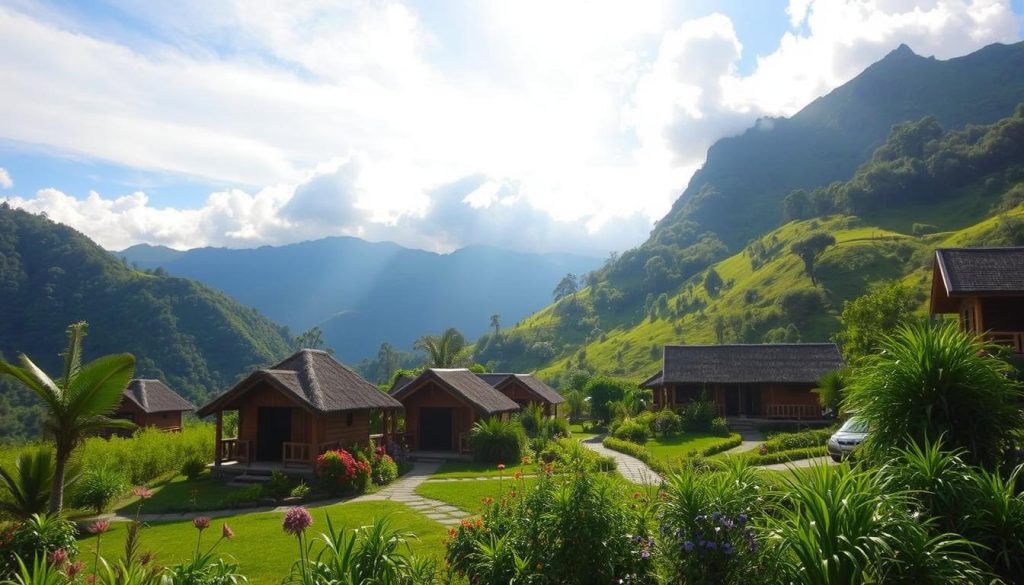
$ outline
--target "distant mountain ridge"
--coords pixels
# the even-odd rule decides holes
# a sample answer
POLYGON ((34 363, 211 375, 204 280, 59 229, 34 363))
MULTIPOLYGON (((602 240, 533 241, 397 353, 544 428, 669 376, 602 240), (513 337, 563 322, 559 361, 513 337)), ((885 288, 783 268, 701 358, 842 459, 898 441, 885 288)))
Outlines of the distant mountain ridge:
POLYGON ((229 387, 245 370, 275 361, 290 351, 292 342, 284 330, 255 311, 203 285, 191 280, 131 270, 81 233, 39 216, 0 203, 0 306, 6 307, 0 325, 0 354, 11 360, 19 353, 25 353, 48 372, 55 372, 61 362, 58 353, 66 347, 65 327, 82 319, 91 325, 84 345, 89 359, 105 354, 127 352, 136 356, 136 376, 160 379, 197 404, 229 387))
POLYGON ((485 246, 470 246, 445 255, 407 248, 388 242, 374 243, 351 237, 332 237, 293 244, 246 249, 200 248, 181 252, 158 246, 139 245, 112 254, 144 268, 162 268, 171 274, 196 279, 258 310, 298 333, 316 325, 322 328, 326 340, 341 359, 351 362, 374 356, 383 341, 408 350, 416 338, 454 326, 471 338, 488 330, 491 315, 500 314, 502 323, 510 325, 551 300, 551 291, 566 273, 583 274, 601 265, 598 259, 569 254, 540 254, 517 252, 485 246))

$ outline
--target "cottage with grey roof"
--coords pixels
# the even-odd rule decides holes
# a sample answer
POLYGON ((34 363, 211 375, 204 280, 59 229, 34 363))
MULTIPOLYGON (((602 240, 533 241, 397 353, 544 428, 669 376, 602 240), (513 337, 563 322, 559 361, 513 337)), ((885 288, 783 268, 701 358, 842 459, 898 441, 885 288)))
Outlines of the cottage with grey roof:
POLYGON ((160 380, 152 379, 133 379, 123 391, 120 404, 112 416, 115 418, 132 421, 137 427, 154 427, 168 432, 181 430, 183 423, 183 413, 195 411, 195 406, 175 392, 160 380))
POLYGON ((931 314, 957 314, 962 330, 982 335, 994 342, 1006 345, 1018 354, 1024 354, 1024 247, 936 249, 934 258, 930 310, 931 314))
POLYGON ((517 403, 522 408, 532 404, 539 406, 543 412, 544 416, 558 416, 559 405, 565 402, 564 398, 556 391, 539 378, 531 374, 501 373, 476 374, 491 386, 517 403))
POLYGON ((792 344, 676 345, 665 345, 662 370, 645 380, 641 385, 654 391, 653 409, 681 407, 705 395, 714 402, 719 416, 776 419, 820 419, 823 415, 816 393, 810 392, 825 374, 843 368, 843 360, 837 346, 832 343, 798 343, 792 344))

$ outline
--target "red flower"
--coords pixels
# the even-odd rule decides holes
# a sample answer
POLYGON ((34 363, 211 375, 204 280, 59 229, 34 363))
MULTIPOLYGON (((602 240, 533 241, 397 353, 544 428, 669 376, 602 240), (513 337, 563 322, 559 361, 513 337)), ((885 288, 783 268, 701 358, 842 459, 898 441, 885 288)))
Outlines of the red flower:
POLYGON ((514 479, 519 480, 522 478, 522 472, 518 471, 514 473, 514 479))
POLYGON ((640 492, 634 492, 632 496, 634 500, 635 499, 640 499, 642 496, 640 492))
POLYGON ((69 581, 73 581, 76 577, 85 567, 84 562, 79 560, 68 564, 65 566, 64 571, 65 575, 69 581))

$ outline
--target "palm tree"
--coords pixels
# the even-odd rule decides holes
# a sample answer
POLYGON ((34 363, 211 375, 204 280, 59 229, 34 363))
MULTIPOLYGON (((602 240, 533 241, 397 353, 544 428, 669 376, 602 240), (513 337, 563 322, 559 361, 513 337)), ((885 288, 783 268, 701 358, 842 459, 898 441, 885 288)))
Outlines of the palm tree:
POLYGON ((465 366, 469 363, 470 350, 463 335, 456 328, 449 328, 440 336, 423 336, 414 342, 414 349, 425 351, 428 355, 428 366, 435 368, 449 368, 465 366))
POLYGON ((64 365, 62 376, 54 381, 22 353, 19 357, 21 368, 0 360, 0 374, 8 374, 36 393, 43 401, 48 411, 43 430, 54 439, 56 462, 50 496, 50 512, 55 513, 62 511, 66 471, 71 454, 83 439, 104 429, 135 427, 130 422, 112 419, 107 416, 118 406, 123 391, 133 377, 135 360, 131 354, 116 354, 101 357, 81 366, 82 340, 86 334, 87 323, 79 322, 68 327, 69 348, 63 353, 64 365))
POLYGON ((46 512, 55 470, 52 451, 46 448, 40 448, 18 454, 12 472, 0 467, 0 479, 9 496, 7 500, 0 500, 0 510, 16 518, 23 519, 46 512))

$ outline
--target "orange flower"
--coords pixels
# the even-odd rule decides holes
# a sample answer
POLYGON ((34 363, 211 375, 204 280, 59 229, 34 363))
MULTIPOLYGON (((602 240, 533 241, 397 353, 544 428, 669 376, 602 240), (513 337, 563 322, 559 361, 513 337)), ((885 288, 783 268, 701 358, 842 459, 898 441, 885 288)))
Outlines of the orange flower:
POLYGON ((633 498, 636 499, 640 499, 642 496, 640 492, 634 492, 633 494, 633 498))
POLYGON ((663 499, 665 499, 669 497, 669 495, 667 492, 663 491, 662 490, 659 494, 659 497, 663 499))
POLYGON ((514 479, 519 480, 522 478, 522 472, 518 471, 514 473, 514 479))
POLYGON ((484 497, 482 500, 483 504, 488 506, 494 503, 492 502, 494 501, 492 497, 484 497))

